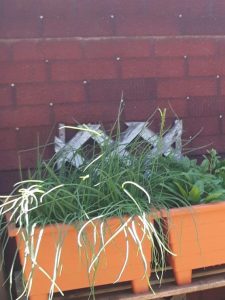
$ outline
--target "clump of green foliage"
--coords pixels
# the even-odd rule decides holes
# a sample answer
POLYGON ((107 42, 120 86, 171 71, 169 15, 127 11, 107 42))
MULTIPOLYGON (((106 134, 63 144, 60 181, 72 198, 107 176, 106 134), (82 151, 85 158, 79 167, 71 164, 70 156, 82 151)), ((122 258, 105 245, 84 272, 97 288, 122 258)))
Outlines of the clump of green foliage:
MULTIPOLYGON (((40 161, 34 173, 26 180, 16 183, 12 194, 6 197, 0 208, 1 217, 8 214, 7 222, 2 230, 11 223, 15 223, 18 229, 17 233, 26 246, 25 262, 29 256, 34 268, 37 266, 36 257, 40 247, 45 226, 61 223, 75 226, 78 233, 78 246, 81 247, 80 239, 87 224, 92 224, 95 231, 95 220, 101 221, 101 227, 107 226, 107 219, 111 217, 117 217, 121 219, 121 224, 111 238, 103 244, 99 252, 93 255, 88 271, 90 273, 95 266, 99 256, 110 241, 123 231, 125 239, 128 233, 137 245, 138 252, 140 252, 145 268, 145 274, 147 270, 147 262, 142 249, 142 241, 147 238, 152 248, 154 265, 157 267, 165 265, 165 253, 170 252, 161 232, 157 231, 149 217, 149 213, 154 216, 160 202, 162 188, 159 184, 167 174, 163 172, 159 173, 158 168, 159 161, 157 156, 150 157, 151 147, 138 140, 129 150, 130 154, 119 152, 116 138, 114 143, 105 143, 99 147, 92 146, 92 152, 89 148, 87 153, 82 153, 88 158, 80 168, 76 168, 69 162, 63 161, 59 169, 57 165, 57 155, 48 161, 40 161), (142 238, 138 237, 135 226, 140 226, 143 233, 142 238), (34 241, 33 236, 36 229, 40 229, 37 238, 37 242, 34 241), (135 217, 139 223, 135 225, 135 217), (158 195, 154 199, 151 195, 158 195)), ((55 287, 63 294, 55 282, 56 277, 46 273, 44 269, 39 269, 52 281, 48 299, 52 299, 55 287)), ((32 286, 33 273, 33 269, 23 289, 28 296, 32 286)), ((129 255, 129 245, 127 245, 125 261, 118 276, 118 281, 126 266, 129 255)), ((57 273, 58 264, 60 260, 60 251, 57 252, 53 274, 57 273)), ((58 248, 63 247, 60 232, 59 234, 58 248)), ((104 229, 99 236, 100 241, 104 241, 104 229)), ((86 147, 83 151, 87 151, 86 147)))
MULTIPOLYGON (((165 182, 161 184, 164 189, 164 195, 166 195, 166 198, 172 196, 174 200, 177 199, 177 206, 182 206, 182 202, 185 205, 192 205, 208 203, 216 201, 223 201, 225 198, 225 160, 222 160, 214 149, 210 150, 212 151, 208 151, 208 155, 204 156, 202 162, 198 164, 195 159, 189 159, 188 157, 184 157, 179 161, 170 163, 165 161, 164 167, 169 164, 168 169, 171 169, 173 173, 173 176, 167 178, 165 182)), ((168 199, 165 201, 169 203, 168 199)))

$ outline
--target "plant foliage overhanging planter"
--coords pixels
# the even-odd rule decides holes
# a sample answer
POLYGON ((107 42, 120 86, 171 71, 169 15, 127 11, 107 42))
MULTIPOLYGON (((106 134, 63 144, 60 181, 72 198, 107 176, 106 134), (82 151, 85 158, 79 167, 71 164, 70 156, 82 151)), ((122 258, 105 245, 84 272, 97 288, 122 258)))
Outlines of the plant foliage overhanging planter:
MULTIPOLYGON (((6 197, 5 201, 1 206, 1 215, 10 213, 7 224, 10 236, 16 237, 17 245, 22 266, 22 271, 24 278, 24 293, 33 300, 52 299, 54 292, 60 292, 87 287, 91 287, 91 292, 94 293, 94 286, 125 281, 131 281, 134 293, 148 291, 150 286, 149 281, 151 266, 151 248, 155 254, 158 248, 161 254, 157 259, 165 256, 164 252, 169 251, 154 227, 153 222, 155 209, 151 202, 147 186, 149 181, 146 170, 152 146, 135 144, 138 148, 144 150, 143 155, 139 155, 136 147, 129 148, 130 154, 124 147, 124 143, 107 139, 98 146, 94 148, 93 153, 88 152, 88 160, 78 169, 68 162, 68 151, 65 160, 60 160, 60 169, 56 169, 59 165, 58 156, 53 157, 49 162, 41 161, 36 171, 29 180, 22 181, 16 184, 12 195, 6 197)), ((144 126, 135 123, 124 136, 130 140, 134 139, 142 130, 151 135, 144 126), (135 129, 135 135, 131 138, 131 130, 135 129)), ((81 129, 97 136, 97 140, 103 141, 104 134, 85 127, 81 129)), ((71 161, 80 154, 80 148, 78 152, 71 152, 71 161)))
MULTIPOLYGON (((139 143, 127 150, 123 143, 110 140, 109 144, 104 142, 100 131, 96 132, 96 140, 101 142, 99 147, 95 147, 92 154, 88 153, 89 160, 77 169, 68 160, 77 162, 81 149, 73 155, 66 151, 65 162, 56 156, 48 162, 41 162, 33 176, 29 179, 16 184, 13 192, 0 207, 2 216, 10 212, 5 228, 8 227, 9 235, 16 237, 17 245, 22 265, 25 282, 24 292, 33 300, 52 299, 54 292, 90 287, 94 294, 94 286, 123 281, 132 281, 133 292, 145 292, 149 289, 150 263, 154 264, 154 268, 164 267, 166 252, 170 254, 170 262, 174 269, 176 279, 178 284, 190 283, 192 269, 225 263, 221 239, 221 231, 225 229, 224 203, 206 204, 225 198, 225 161, 221 165, 216 153, 212 151, 209 159, 205 158, 201 165, 185 157, 178 160, 177 152, 171 153, 171 148, 178 131, 172 131, 173 135, 165 134, 162 125, 158 139, 153 136, 154 151, 151 152, 153 146, 139 143), (217 253, 214 260, 209 260, 213 255, 211 249, 217 253), (156 211, 162 211, 163 223, 159 222, 162 216, 156 211), (205 237, 210 237, 211 248, 205 237), (156 231, 153 221, 159 223, 156 231), (208 217, 207 212, 212 213, 212 217, 208 217), (165 144, 169 140, 169 149, 165 144), (119 153, 116 149, 123 149, 119 153)), ((141 131, 140 124, 132 123, 137 133, 141 131)), ((81 129, 95 135, 94 130, 86 127, 81 129)), ((143 136, 151 135, 147 130, 143 136)), ((129 130, 127 137, 131 138, 129 130)))

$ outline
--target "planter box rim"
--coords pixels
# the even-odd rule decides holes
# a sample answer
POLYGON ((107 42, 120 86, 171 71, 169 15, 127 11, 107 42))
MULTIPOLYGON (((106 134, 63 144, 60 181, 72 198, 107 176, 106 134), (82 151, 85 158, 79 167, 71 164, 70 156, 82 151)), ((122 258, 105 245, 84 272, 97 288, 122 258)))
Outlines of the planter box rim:
MULTIPOLYGON (((75 227, 76 222, 78 225, 79 221, 78 221, 71 224, 58 223, 52 224, 48 224, 42 227, 38 227, 35 229, 35 233, 37 233, 42 229, 40 228, 44 228, 46 234, 47 233, 56 233, 60 231, 65 231, 69 232, 72 231, 76 231, 76 225, 75 227)), ((17 236, 18 232, 18 229, 14 223, 13 222, 9 224, 8 224, 7 228, 8 230, 8 234, 10 237, 14 237, 17 236)), ((113 223, 117 221, 118 220, 126 220, 131 216, 125 215, 123 217, 115 216, 109 217, 104 219, 105 224, 107 222, 113 223)), ((149 213, 145 215, 149 218, 153 219, 153 215, 149 213)), ((99 220, 103 220, 101 218, 93 221, 94 223, 98 223, 99 220)), ((9 220, 10 216, 9 214, 5 217, 9 220)), ((138 217, 138 215, 134 215, 133 218, 134 219, 138 217)), ((85 223, 84 221, 83 225, 85 223)))
POLYGON ((166 217, 179 215, 186 215, 187 213, 192 214, 194 214, 202 212, 215 211, 223 209, 225 209, 225 200, 223 201, 206 204, 201 204, 183 207, 173 208, 167 210, 165 209, 161 210, 161 215, 162 217, 166 217))

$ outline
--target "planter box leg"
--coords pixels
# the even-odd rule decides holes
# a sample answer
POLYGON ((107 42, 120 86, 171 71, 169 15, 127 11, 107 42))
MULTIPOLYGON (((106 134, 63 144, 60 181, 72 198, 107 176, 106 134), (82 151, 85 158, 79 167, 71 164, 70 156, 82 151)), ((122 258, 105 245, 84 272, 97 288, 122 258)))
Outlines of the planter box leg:
POLYGON ((149 286, 147 281, 146 278, 142 278, 144 279, 136 279, 132 281, 132 289, 135 294, 148 292, 149 290, 149 286))
POLYGON ((175 275, 176 282, 178 285, 189 284, 191 283, 192 279, 192 270, 190 269, 191 270, 180 271, 178 270, 174 272, 174 277, 175 275))
POLYGON ((48 300, 48 294, 44 294, 40 295, 33 295, 29 297, 29 300, 48 300))

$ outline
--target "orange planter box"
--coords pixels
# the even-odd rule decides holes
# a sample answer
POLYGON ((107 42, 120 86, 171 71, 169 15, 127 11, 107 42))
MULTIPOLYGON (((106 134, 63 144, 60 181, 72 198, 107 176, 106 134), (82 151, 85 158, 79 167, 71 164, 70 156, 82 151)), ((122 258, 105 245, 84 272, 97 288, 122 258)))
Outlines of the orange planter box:
POLYGON ((178 256, 170 256, 169 259, 171 265, 174 271, 175 278, 178 285, 191 283, 192 277, 192 270, 194 269, 206 267, 223 264, 225 263, 225 240, 224 236, 225 230, 225 202, 217 202, 219 203, 199 205, 188 207, 171 209, 165 219, 168 232, 170 250, 178 256))
MULTIPOLYGON (((147 269, 145 268, 140 250, 127 229, 127 238, 123 230, 106 246, 104 251, 102 251, 94 270, 88 273, 88 269, 93 258, 94 253, 96 255, 102 246, 102 240, 100 237, 100 230, 104 230, 104 243, 106 244, 110 238, 121 225, 121 219, 117 218, 110 218, 102 229, 100 223, 95 221, 96 231, 91 223, 85 228, 83 238, 81 239, 82 247, 78 247, 78 233, 74 226, 61 225, 55 226, 51 225, 45 227, 41 241, 37 257, 37 262, 48 274, 53 275, 53 271, 57 245, 60 233, 62 240, 61 264, 62 268, 59 267, 61 274, 57 277, 56 282, 62 291, 84 288, 88 287, 92 285, 97 286, 113 283, 118 277, 124 265, 127 252, 127 243, 129 243, 129 254, 126 266, 118 282, 128 281, 132 281, 132 288, 135 293, 143 292, 147 292, 149 289, 148 281, 146 277, 150 277, 151 247, 150 241, 146 235, 142 242, 142 249, 146 259, 147 265, 147 269)), ((33 274, 33 281, 29 299, 32 300, 47 300, 49 291, 51 286, 51 281, 35 266, 33 274)), ((16 237, 17 245, 22 266, 24 265, 25 259, 24 255, 25 251, 25 244, 20 235, 16 235, 16 228, 9 228, 9 234, 16 237)), ((28 258, 24 272, 24 279, 28 280, 31 268, 31 262, 28 258)), ((137 218, 134 218, 137 235, 141 241, 143 233, 137 218)), ((36 229, 34 235, 34 244, 37 244, 40 229, 36 229)), ((129 218, 123 218, 124 222, 129 218)), ((54 292, 58 291, 55 287, 54 292)))

